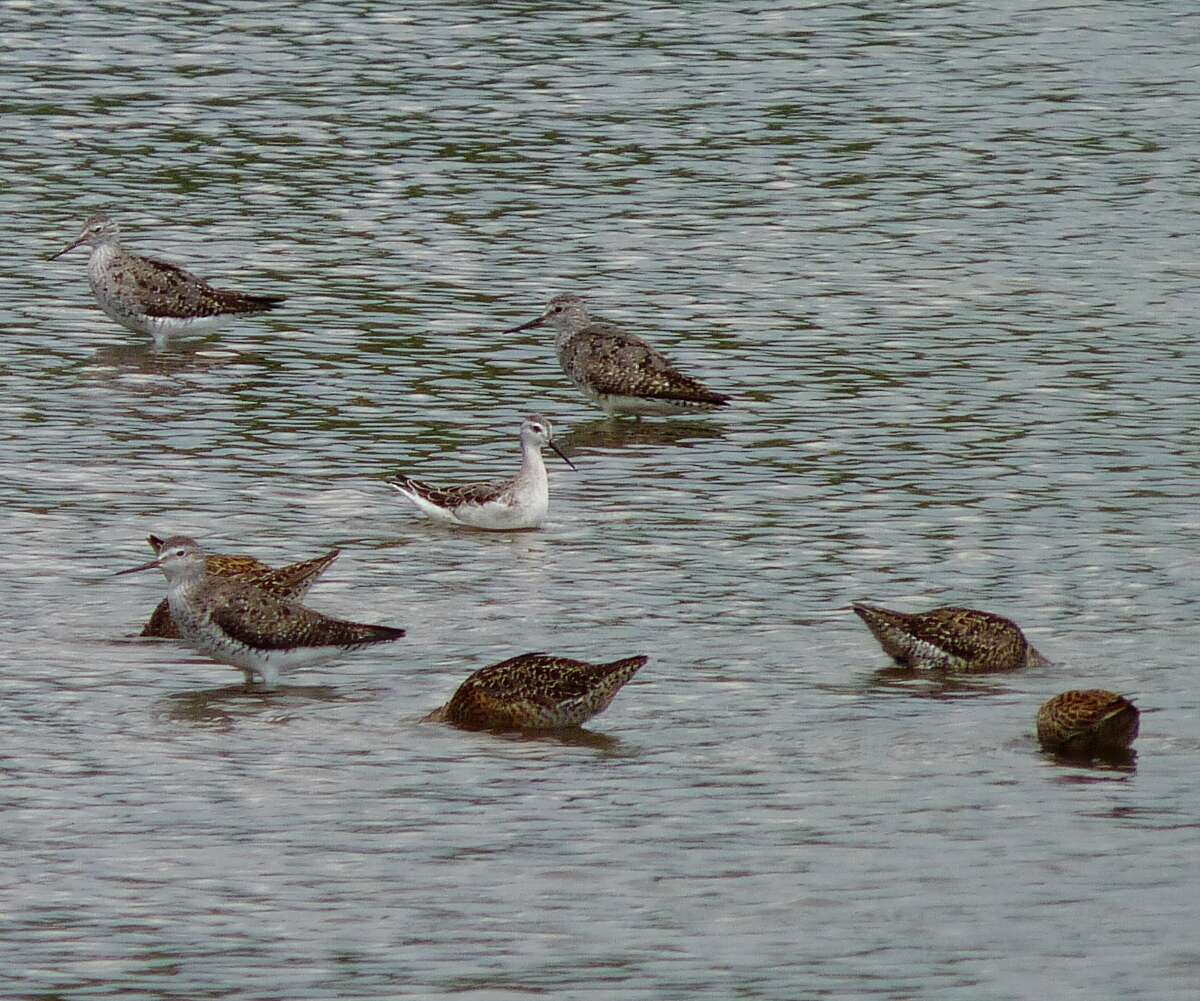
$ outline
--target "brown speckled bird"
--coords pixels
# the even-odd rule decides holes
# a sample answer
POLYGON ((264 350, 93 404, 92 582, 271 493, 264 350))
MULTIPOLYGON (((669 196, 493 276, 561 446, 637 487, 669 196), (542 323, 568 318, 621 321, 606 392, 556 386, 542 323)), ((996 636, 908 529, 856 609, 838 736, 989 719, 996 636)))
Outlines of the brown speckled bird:
POLYGON ((1031 645, 1014 622, 993 613, 966 608, 940 607, 927 612, 910 614, 855 602, 851 607, 868 627, 887 653, 903 666, 924 669, 969 672, 1003 671, 1033 666, 1049 666, 1050 662, 1031 645))
POLYGON ((1053 697, 1040 707, 1036 721, 1038 738, 1045 749, 1078 754, 1091 754, 1128 748, 1138 735, 1140 711, 1126 698, 1109 690, 1069 690, 1053 697))
POLYGON ((572 383, 585 395, 611 415, 663 415, 702 411, 727 405, 730 398, 679 372, 665 356, 638 337, 605 320, 590 316, 582 299, 575 295, 565 294, 554 297, 540 317, 504 332, 512 333, 549 323, 556 329, 555 349, 561 367, 572 383))
MULTIPOLYGON (((336 549, 321 557, 288 565, 275 569, 250 556, 237 554, 212 554, 206 556, 206 572, 214 576, 240 580, 281 598, 296 601, 301 600, 318 578, 338 557, 340 550, 336 549)), ((181 638, 178 629, 171 615, 168 601, 164 598, 156 608, 139 635, 145 637, 176 639, 181 638)), ((147 540, 157 556, 163 545, 163 540, 151 534, 147 540)))
POLYGON ((618 692, 647 661, 647 656, 636 656, 602 664, 594 664, 541 653, 527 653, 478 670, 462 683, 449 702, 425 717, 426 721, 447 722, 470 729, 519 730, 546 730, 576 727, 605 710, 618 692))
POLYGON ((180 535, 163 540, 156 559, 118 574, 134 573, 160 567, 168 582, 168 602, 182 640, 207 657, 242 670, 249 685, 259 678, 267 689, 276 688, 282 673, 323 663, 341 655, 400 638, 406 633, 402 628, 340 620, 273 595, 244 581, 211 575, 206 571, 206 554, 194 540, 180 535))
POLYGON ((111 318, 131 330, 150 335, 161 345, 173 334, 206 332, 224 325, 239 316, 258 314, 275 308, 285 300, 282 295, 245 293, 217 288, 178 265, 127 251, 120 245, 118 224, 102 212, 87 219, 79 237, 67 247, 52 256, 51 261, 83 245, 91 247, 88 265, 89 284, 100 308, 111 318))

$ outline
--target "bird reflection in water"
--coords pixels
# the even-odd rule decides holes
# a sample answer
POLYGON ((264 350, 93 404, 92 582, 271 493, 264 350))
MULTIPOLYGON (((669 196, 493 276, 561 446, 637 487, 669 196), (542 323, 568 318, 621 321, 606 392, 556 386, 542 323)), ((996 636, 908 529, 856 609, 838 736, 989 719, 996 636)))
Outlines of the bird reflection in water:
POLYGON ((157 715, 172 721, 222 729, 230 728, 240 719, 261 718, 269 714, 275 722, 289 718, 292 709, 297 709, 308 703, 341 701, 347 696, 330 686, 284 685, 272 690, 243 684, 197 691, 193 690, 171 694, 162 699, 157 715))
POLYGON ((727 429, 719 424, 701 421, 648 422, 618 421, 601 419, 577 425, 558 439, 560 444, 574 453, 590 449, 616 449, 642 445, 690 447, 723 438, 727 429))
POLYGON ((1085 771, 1065 773, 1058 777, 1057 781, 1072 783, 1083 783, 1103 780, 1107 772, 1110 778, 1112 773, 1134 774, 1137 767, 1137 751, 1131 748, 1117 748, 1113 747, 1091 752, 1074 752, 1058 750, 1041 750, 1046 760, 1057 765, 1085 771))
POLYGON ((918 698, 949 701, 984 696, 989 697, 1008 693, 1011 689, 1004 685, 984 680, 979 674, 958 674, 900 667, 890 667, 873 671, 864 683, 856 688, 859 693, 866 694, 888 691, 918 698))

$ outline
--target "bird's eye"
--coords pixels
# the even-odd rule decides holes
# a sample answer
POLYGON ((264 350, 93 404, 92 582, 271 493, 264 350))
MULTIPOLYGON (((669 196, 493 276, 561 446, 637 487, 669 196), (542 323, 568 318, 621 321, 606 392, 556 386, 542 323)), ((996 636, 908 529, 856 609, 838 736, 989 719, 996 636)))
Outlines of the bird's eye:
POLYGON ((553 311, 556 313, 561 313, 564 307, 561 305, 556 305, 553 311))
POLYGON ((544 427, 538 424, 532 424, 531 429, 536 433, 544 433, 544 427))

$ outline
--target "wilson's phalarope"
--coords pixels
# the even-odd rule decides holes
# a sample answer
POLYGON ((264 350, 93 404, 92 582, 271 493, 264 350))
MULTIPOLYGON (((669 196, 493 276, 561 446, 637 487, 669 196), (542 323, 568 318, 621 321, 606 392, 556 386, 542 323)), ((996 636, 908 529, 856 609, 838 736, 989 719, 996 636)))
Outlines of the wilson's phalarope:
POLYGON ((487 530, 516 530, 534 528, 542 524, 547 516, 549 500, 548 475, 540 452, 543 446, 549 445, 572 469, 576 468, 553 441, 551 423, 542 416, 534 415, 523 420, 520 431, 522 458, 520 470, 514 478, 505 481, 477 483, 441 488, 407 477, 387 481, 432 520, 487 530))

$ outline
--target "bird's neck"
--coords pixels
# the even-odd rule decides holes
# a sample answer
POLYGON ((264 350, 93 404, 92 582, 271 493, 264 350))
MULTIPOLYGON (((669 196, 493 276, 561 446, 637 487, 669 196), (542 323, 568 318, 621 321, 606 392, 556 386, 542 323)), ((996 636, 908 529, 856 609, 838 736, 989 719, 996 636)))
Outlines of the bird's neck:
POLYGON ((121 251, 115 239, 101 241, 91 247, 88 265, 90 271, 94 272, 104 270, 120 255, 121 251))
POLYGON ((545 477, 545 464, 541 452, 540 446, 533 442, 522 441, 522 455, 521 474, 526 475, 545 477))
POLYGON ((184 572, 177 574, 168 581, 168 593, 179 599, 188 600, 200 587, 204 582, 206 574, 203 566, 195 568, 189 568, 184 572))

